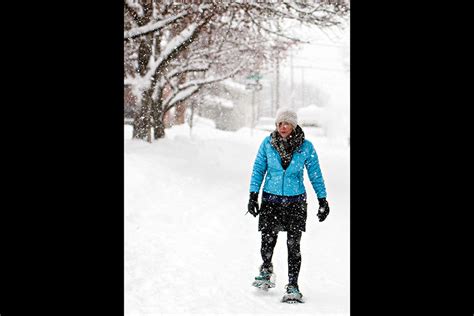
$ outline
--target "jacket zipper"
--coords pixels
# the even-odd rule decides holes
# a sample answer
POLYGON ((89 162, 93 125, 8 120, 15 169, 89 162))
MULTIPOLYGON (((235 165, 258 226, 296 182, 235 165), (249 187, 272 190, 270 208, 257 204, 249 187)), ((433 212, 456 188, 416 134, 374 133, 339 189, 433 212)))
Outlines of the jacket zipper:
POLYGON ((282 195, 284 195, 284 181, 286 170, 284 170, 282 182, 282 195))

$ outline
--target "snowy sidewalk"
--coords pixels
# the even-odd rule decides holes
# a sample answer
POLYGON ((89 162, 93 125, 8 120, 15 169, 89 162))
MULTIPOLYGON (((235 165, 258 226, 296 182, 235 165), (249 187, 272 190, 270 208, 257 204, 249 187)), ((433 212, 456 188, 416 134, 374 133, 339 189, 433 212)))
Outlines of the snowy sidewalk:
POLYGON ((190 138, 188 126, 177 126, 167 130, 167 137, 151 144, 131 139, 131 126, 125 126, 125 312, 126 316, 180 314, 184 315, 237 314, 270 314, 349 315, 349 146, 329 144, 327 140, 305 135, 316 146, 326 183, 331 213, 325 222, 319 223, 316 216, 317 199, 305 173, 305 182, 309 202, 307 229, 302 238, 302 265, 299 282, 306 304, 293 305, 280 303, 287 280, 286 233, 280 233, 274 256, 277 287, 266 293, 250 287, 260 264, 260 234, 257 230, 257 219, 248 214, 244 216, 248 199, 248 187, 252 166, 259 144, 268 133, 257 131, 251 137, 249 131, 225 132, 202 126, 196 126, 190 138))

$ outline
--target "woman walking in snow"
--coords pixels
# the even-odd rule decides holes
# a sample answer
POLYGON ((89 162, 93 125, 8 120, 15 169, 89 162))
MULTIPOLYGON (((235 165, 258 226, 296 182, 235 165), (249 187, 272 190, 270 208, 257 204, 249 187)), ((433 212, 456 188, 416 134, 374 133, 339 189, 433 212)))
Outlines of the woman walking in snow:
POLYGON ((275 124, 277 129, 264 139, 259 148, 254 164, 250 184, 250 197, 247 210, 255 217, 259 215, 258 229, 261 233, 261 254, 263 262, 260 268, 260 275, 255 277, 254 286, 264 289, 275 286, 274 282, 272 258, 279 231, 287 231, 288 265, 288 276, 289 280, 282 301, 287 302, 302 302, 302 296, 298 286, 298 277, 301 265, 300 239, 306 227, 307 211, 306 192, 303 182, 303 171, 306 166, 310 181, 316 193, 319 203, 318 217, 320 222, 324 221, 329 213, 329 208, 326 198, 326 191, 323 177, 320 168, 317 154, 311 142, 305 140, 304 133, 297 121, 297 113, 291 109, 280 109, 277 113, 275 124), (258 196, 264 177, 265 181, 262 192, 261 206, 259 209, 258 196))

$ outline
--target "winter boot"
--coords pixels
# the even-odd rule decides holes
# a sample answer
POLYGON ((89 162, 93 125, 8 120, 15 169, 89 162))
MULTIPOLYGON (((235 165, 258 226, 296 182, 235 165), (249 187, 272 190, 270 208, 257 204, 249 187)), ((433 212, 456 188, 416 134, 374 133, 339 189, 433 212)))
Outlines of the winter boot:
POLYGON ((303 298, 303 296, 299 290, 298 285, 296 284, 289 284, 285 286, 286 290, 286 292, 282 298, 282 302, 291 303, 303 303, 302 296, 303 298))
POLYGON ((260 268, 260 273, 259 275, 255 277, 255 281, 251 284, 256 287, 264 290, 268 290, 270 288, 274 288, 275 286, 275 282, 276 276, 273 272, 273 267, 272 265, 265 267, 262 265, 260 268))

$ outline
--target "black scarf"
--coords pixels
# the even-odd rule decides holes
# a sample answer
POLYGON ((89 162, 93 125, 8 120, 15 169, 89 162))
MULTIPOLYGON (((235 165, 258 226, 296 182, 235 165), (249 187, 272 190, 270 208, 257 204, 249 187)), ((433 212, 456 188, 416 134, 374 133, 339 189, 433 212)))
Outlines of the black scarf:
POLYGON ((273 131, 270 136, 271 136, 271 143, 278 152, 281 158, 282 162, 282 166, 285 171, 290 164, 293 154, 293 152, 301 146, 305 138, 304 133, 300 126, 298 125, 287 138, 286 140, 281 137, 277 130, 273 131))

